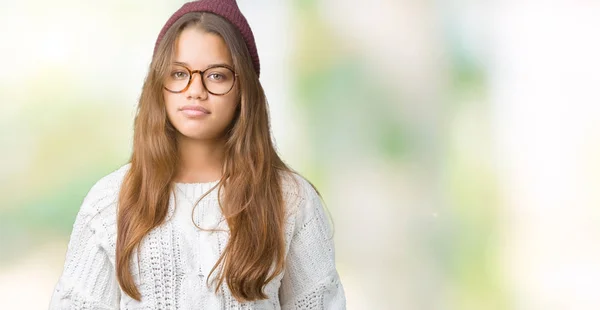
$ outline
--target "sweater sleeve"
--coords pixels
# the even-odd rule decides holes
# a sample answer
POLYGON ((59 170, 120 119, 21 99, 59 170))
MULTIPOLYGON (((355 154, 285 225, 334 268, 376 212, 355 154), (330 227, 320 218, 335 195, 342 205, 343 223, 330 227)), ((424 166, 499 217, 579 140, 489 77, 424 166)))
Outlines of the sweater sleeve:
POLYGON ((335 266, 335 258, 333 238, 331 228, 326 216, 319 196, 309 183, 305 180, 301 180, 304 195, 301 197, 294 230, 287 256, 286 266, 279 291, 280 304, 282 310, 300 309, 305 310, 331 310, 346 309, 345 293, 335 266))
POLYGON ((100 184, 96 184, 85 198, 75 220, 69 242, 63 271, 53 292, 50 304, 49 310, 78 309, 119 309, 120 290, 113 265, 109 258, 108 251, 109 251, 107 231, 100 217, 99 211, 114 199, 107 191, 102 189, 100 184))

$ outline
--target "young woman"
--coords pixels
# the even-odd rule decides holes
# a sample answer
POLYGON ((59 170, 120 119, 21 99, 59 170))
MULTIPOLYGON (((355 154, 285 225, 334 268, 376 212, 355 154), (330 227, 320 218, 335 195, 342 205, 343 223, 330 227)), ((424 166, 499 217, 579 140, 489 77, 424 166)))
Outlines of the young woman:
POLYGON ((77 215, 70 240, 63 272, 53 293, 50 309, 345 309, 345 294, 335 266, 332 231, 317 193, 312 184, 284 164, 275 151, 270 137, 267 104, 259 79, 260 65, 252 32, 234 0, 204 0, 186 3, 168 20, 158 37, 148 75, 144 83, 134 127, 133 153, 129 163, 98 181, 88 193, 77 215))

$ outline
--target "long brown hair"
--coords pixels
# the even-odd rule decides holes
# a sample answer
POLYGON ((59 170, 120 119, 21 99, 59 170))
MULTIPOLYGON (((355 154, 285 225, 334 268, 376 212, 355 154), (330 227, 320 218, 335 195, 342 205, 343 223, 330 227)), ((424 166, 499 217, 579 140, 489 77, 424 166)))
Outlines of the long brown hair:
POLYGON ((227 245, 208 277, 218 268, 216 292, 225 280, 236 300, 247 301, 268 298, 263 290, 265 285, 284 270, 285 242, 284 236, 285 212, 281 181, 281 172, 296 173, 281 160, 273 146, 271 139, 267 104, 264 92, 252 65, 251 58, 241 35, 234 27, 221 17, 208 13, 191 13, 183 16, 170 28, 158 47, 150 65, 149 72, 144 83, 134 124, 133 150, 130 167, 124 179, 119 196, 117 225, 118 229, 116 252, 116 274, 121 287, 126 294, 139 301, 141 295, 133 280, 130 269, 130 259, 145 235, 165 221, 175 175, 178 170, 178 148, 176 140, 176 129, 168 122, 163 94, 163 79, 173 59, 175 42, 185 27, 197 27, 201 30, 221 36, 230 50, 238 79, 240 91, 238 110, 231 124, 224 133, 226 141, 222 178, 219 183, 219 198, 223 186, 224 192, 220 206, 229 227, 230 238, 227 245), (237 189, 228 192, 228 187, 237 189))

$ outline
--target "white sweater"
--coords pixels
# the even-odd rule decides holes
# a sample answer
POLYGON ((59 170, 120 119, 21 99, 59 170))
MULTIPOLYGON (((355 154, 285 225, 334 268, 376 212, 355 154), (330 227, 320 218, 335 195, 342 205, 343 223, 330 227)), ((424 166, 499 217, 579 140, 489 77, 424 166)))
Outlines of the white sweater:
POLYGON ((131 260, 131 272, 141 294, 141 302, 136 301, 121 290, 115 276, 116 208, 119 189, 129 165, 125 165, 97 182, 87 194, 77 215, 69 243, 63 272, 53 293, 49 309, 253 309, 345 309, 345 293, 335 266, 334 251, 331 228, 317 194, 306 180, 296 175, 287 175, 283 179, 283 191, 286 204, 286 266, 284 272, 268 283, 265 289, 268 299, 240 304, 235 300, 225 282, 216 295, 213 286, 207 287, 206 278, 222 252, 228 239, 228 229, 218 205, 216 188, 197 205, 193 217, 197 225, 203 228, 222 228, 226 230, 214 232, 199 230, 192 221, 192 204, 217 182, 187 184, 183 183, 176 184, 176 191, 171 196, 166 222, 151 231, 141 242, 139 261, 136 253, 131 260), (296 188, 294 178, 300 186, 296 188))

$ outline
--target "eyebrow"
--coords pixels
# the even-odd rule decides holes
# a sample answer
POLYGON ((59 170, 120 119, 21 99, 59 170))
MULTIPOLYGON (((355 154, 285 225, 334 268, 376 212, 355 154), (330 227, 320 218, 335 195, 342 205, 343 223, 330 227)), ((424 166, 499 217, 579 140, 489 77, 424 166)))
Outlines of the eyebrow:
MULTIPOLYGON (((233 66, 226 63, 216 63, 214 64, 210 64, 204 68, 206 68, 206 69, 219 66, 231 67, 233 66)), ((186 66, 186 67, 190 68, 191 66, 187 63, 186 62, 174 61, 174 64, 186 66)))

